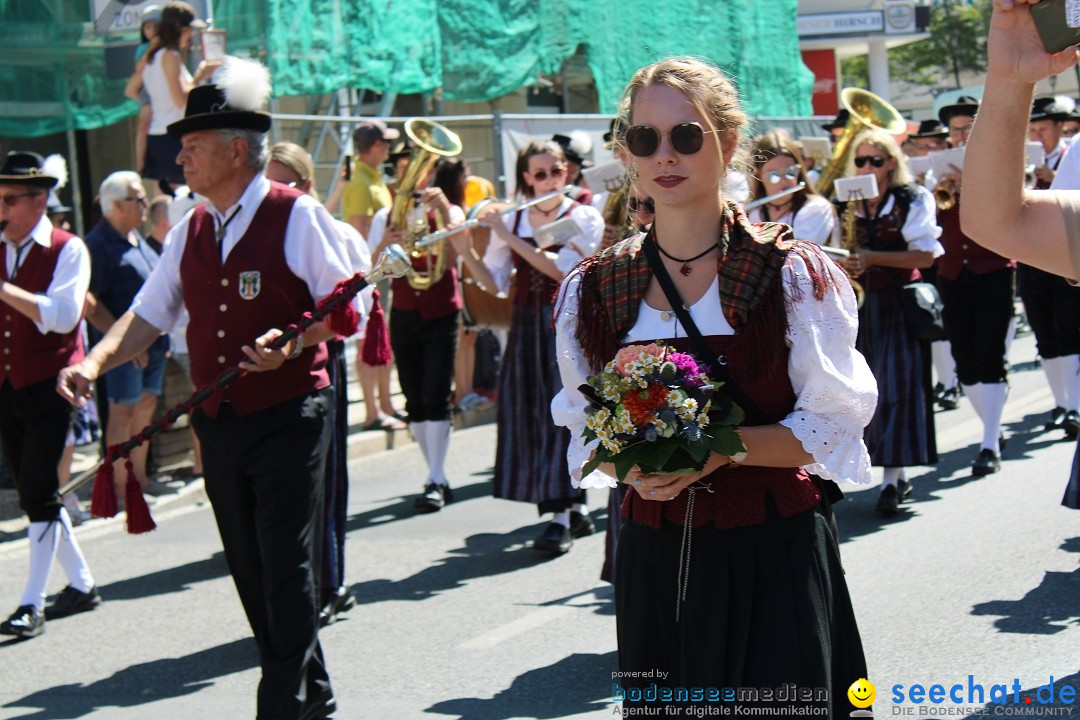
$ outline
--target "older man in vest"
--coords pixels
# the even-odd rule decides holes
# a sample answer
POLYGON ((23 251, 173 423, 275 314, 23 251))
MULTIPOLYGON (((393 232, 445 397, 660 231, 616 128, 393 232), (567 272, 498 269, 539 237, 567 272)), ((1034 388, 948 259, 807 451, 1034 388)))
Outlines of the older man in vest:
POLYGON ((0 267, 0 440, 17 486, 20 505, 29 518, 29 577, 18 608, 0 627, 0 633, 26 639, 42 634, 46 620, 94 608, 101 602, 92 576, 72 532, 70 519, 58 493, 58 467, 65 445, 73 409, 52 392, 58 375, 69 363, 83 359, 84 350, 79 327, 90 277, 90 259, 82 239, 53 226, 46 216, 49 191, 59 180, 44 173, 42 157, 30 152, 10 152, 0 171, 0 233, 4 254, 0 267), (58 558, 70 582, 53 605, 45 608, 46 587, 54 558, 58 558))
POLYGON ((269 77, 257 62, 230 58, 212 85, 196 87, 189 95, 185 117, 168 128, 183 143, 178 159, 189 187, 209 201, 191 211, 167 234, 164 255, 133 304, 83 362, 62 374, 59 391, 75 403, 86 397, 91 380, 146 348, 161 332, 171 328, 186 305, 190 318, 187 334, 193 381, 198 386, 208 385, 220 372, 239 363, 245 374, 193 413, 192 422, 202 444, 205 481, 231 572, 259 648, 262 672, 257 698, 258 720, 326 718, 336 707, 318 638, 316 580, 322 509, 322 478, 330 430, 326 420, 332 400, 324 341, 334 334, 320 322, 281 349, 268 348, 272 340, 353 274, 330 215, 312 197, 263 177, 270 116, 259 110, 269 93, 269 77))

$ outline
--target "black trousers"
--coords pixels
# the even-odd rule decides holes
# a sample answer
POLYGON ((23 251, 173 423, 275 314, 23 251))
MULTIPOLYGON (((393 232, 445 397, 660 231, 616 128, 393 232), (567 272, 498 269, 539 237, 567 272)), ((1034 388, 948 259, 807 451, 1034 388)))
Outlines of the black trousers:
POLYGON ((450 398, 455 366, 460 310, 439 318, 423 320, 417 312, 394 309, 390 314, 391 343, 397 367, 399 382, 406 399, 406 411, 411 422, 450 420, 452 409, 450 398))
POLYGON ((943 320, 954 358, 960 383, 967 385, 1005 382, 1007 377, 1006 340, 1010 323, 1014 313, 1015 283, 1015 269, 1005 268, 977 275, 964 268, 953 281, 938 275, 937 284, 944 303, 943 320))
POLYGON ((230 404, 224 402, 216 419, 197 409, 191 418, 203 449, 206 491, 213 507, 228 565, 259 648, 262 673, 258 691, 258 720, 282 719, 297 720, 305 710, 331 702, 332 692, 318 637, 318 606, 316 590, 323 511, 323 481, 333 392, 328 389, 304 395, 251 415, 239 417, 230 404))
POLYGON ((58 491, 59 486, 58 465, 62 456, 73 410, 72 406, 55 392, 55 377, 17 390, 6 380, 0 388, 0 440, 5 458, 16 484, 20 505, 31 522, 49 522, 57 519, 62 506, 58 491))
POLYGON ((1021 264, 1018 270, 1018 282, 1020 295, 1024 303, 1028 320, 1035 334, 1039 354, 1044 360, 1080 354, 1080 289, 1069 285, 1065 279, 1035 268, 1021 264))

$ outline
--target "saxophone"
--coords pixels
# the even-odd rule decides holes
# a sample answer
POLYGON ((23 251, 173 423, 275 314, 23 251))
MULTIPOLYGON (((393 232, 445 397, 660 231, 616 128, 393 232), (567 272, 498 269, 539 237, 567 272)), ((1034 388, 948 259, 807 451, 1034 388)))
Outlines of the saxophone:
MULTIPOLYGON (((842 248, 848 251, 849 255, 858 253, 858 243, 856 229, 856 217, 855 212, 857 200, 849 199, 846 206, 842 236, 842 248)), ((865 301, 865 290, 848 271, 849 280, 856 297, 857 307, 861 308, 865 301)))

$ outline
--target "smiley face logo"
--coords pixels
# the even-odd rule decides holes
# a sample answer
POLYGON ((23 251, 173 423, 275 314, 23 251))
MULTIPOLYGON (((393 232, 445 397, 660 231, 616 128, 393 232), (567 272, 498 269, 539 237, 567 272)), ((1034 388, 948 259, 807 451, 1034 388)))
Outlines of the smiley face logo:
POLYGON ((876 688, 871 682, 864 678, 860 678, 850 686, 847 693, 849 700, 854 707, 863 709, 871 706, 876 698, 876 688))

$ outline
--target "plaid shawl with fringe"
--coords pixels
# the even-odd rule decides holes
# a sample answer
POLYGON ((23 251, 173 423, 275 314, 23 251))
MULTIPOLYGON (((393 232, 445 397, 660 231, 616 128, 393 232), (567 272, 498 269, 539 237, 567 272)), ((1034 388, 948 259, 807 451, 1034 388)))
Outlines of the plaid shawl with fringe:
MULTIPOLYGON (((804 244, 794 242, 790 226, 776 223, 751 224, 741 206, 727 202, 723 212, 721 228, 721 247, 727 248, 718 261, 719 293, 725 317, 738 334, 745 329, 764 347, 771 346, 776 334, 785 330, 780 270, 789 251, 804 244), (763 324, 759 333, 750 327, 759 316, 763 324)), ((591 368, 596 372, 615 356, 621 340, 635 324, 641 303, 652 276, 642 246, 646 235, 641 233, 583 260, 577 267, 580 276, 578 321, 576 338, 585 352, 591 368)), ((814 275, 815 296, 819 299, 824 295, 824 280, 814 275)))

